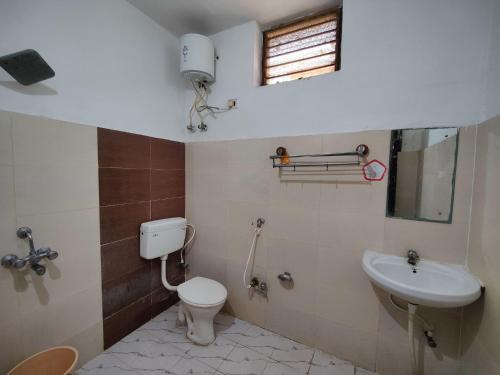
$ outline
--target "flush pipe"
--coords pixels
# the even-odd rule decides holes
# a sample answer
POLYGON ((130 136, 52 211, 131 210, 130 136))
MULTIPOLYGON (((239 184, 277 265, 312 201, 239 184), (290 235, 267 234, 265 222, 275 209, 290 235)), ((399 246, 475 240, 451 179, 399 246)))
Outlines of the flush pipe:
POLYGON ((177 291, 177 287, 170 284, 169 283, 166 277, 166 263, 168 256, 169 255, 164 255, 166 256, 161 257, 161 277, 163 286, 168 290, 173 291, 177 291))
MULTIPOLYGON (((168 258, 168 254, 162 257, 161 258, 161 278, 163 286, 168 290, 173 291, 177 291, 177 286, 174 286, 169 283, 166 276, 166 263, 168 258)), ((193 240, 195 236, 196 232, 195 226, 191 224, 187 224, 187 227, 189 227, 193 230, 191 236, 183 246, 180 250, 181 261, 181 265, 183 265, 183 267, 185 263, 184 259, 183 252, 187 247, 193 240)), ((186 279, 186 269, 184 266, 185 272, 184 270, 185 275, 184 275, 186 279)))
MULTIPOLYGON (((180 327, 187 324, 188 328, 188 337, 193 330, 193 321, 191 316, 185 308, 183 304, 179 304, 178 315, 176 325, 180 327)), ((177 291, 177 286, 174 286, 169 283, 166 277, 166 262, 168 258, 168 255, 164 255, 166 256, 161 257, 161 278, 163 286, 168 290, 173 291, 177 291)))
POLYGON ((417 307, 419 306, 411 303, 408 303, 408 336, 409 342, 410 358, 412 373, 412 375, 418 375, 418 367, 417 363, 415 350, 414 331, 414 324, 417 307))

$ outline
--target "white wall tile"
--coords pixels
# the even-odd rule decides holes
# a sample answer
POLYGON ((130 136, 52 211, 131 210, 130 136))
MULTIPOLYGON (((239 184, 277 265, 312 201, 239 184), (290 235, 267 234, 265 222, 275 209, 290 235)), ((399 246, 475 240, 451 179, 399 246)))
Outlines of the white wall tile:
MULTIPOLYGON (((28 226, 32 229, 36 247, 48 247, 59 252, 59 257, 50 262, 46 262, 47 272, 42 278, 30 271, 23 273, 24 289, 19 291, 21 310, 26 311, 42 305, 50 304, 51 299, 68 297, 101 281, 99 225, 99 209, 92 209, 60 213, 18 217, 18 226, 28 226)), ((22 254, 28 251, 25 241, 19 240, 21 248, 18 253, 22 254)))
POLYGON ((479 375, 494 373, 493 370, 500 368, 500 322, 498 318, 500 314, 500 277, 498 271, 500 260, 499 246, 500 208, 499 192, 500 180, 500 117, 496 117, 478 126, 477 131, 477 149, 471 219, 470 242, 468 254, 468 264, 472 272, 478 276, 486 286, 485 294, 480 301, 464 309, 464 315, 462 344, 464 355, 464 361, 461 374, 466 375, 471 367, 479 375))
POLYGON ((318 336, 316 342, 316 346, 320 349, 333 354, 338 357, 352 362, 356 365, 371 370, 375 370, 376 352, 376 345, 377 335, 368 333, 324 319, 318 318, 318 336))
POLYGON ((98 355, 103 352, 103 323, 100 321, 93 326, 78 334, 65 341, 63 344, 75 347, 78 349, 79 357, 75 368, 79 368, 86 363, 98 355))
POLYGON ((97 165, 97 129, 93 127, 57 121, 45 118, 18 114, 13 114, 13 142, 15 157, 15 164, 47 165, 54 166, 67 165, 74 166, 92 164, 97 165))
POLYGON ((48 165, 37 166, 32 164, 26 165, 15 165, 16 208, 19 215, 30 215, 59 212, 98 207, 98 174, 96 165, 75 166, 67 165, 62 166, 48 165))
POLYGON ((296 241, 317 244, 319 232, 319 211, 311 209, 302 209, 294 207, 294 204, 273 205, 269 206, 268 222, 265 230, 271 233, 274 237, 287 239, 291 241, 296 241))
MULTIPOLYGON (((217 142, 192 143, 187 146, 186 168, 192 177, 187 178, 187 198, 190 220, 201 228, 199 241, 190 257, 201 274, 224 275, 229 294, 227 310, 238 317, 326 350, 366 368, 375 369, 377 339, 380 334, 380 305, 387 303, 385 294, 371 284, 362 270, 361 259, 366 248, 402 254, 412 246, 425 257, 437 260, 463 263, 465 255, 467 224, 462 218, 466 211, 467 201, 457 204, 457 220, 451 225, 385 218, 387 181, 367 183, 363 180, 359 168, 350 168, 328 173, 281 173, 273 168, 268 156, 279 146, 285 146, 291 154, 348 151, 365 142, 371 149, 367 160, 376 159, 388 164, 390 131, 369 132, 217 142), (242 284, 242 276, 253 233, 252 221, 262 215, 266 220, 252 265, 253 274, 267 281, 269 287, 268 300, 256 295, 250 297, 242 284), (276 275, 285 271, 292 272, 294 286, 281 284, 276 275), (224 274, 221 263, 226 265, 224 274)), ((459 314, 439 315, 425 310, 421 312, 435 319, 448 339, 444 347, 457 349, 459 314)), ((468 168, 472 165, 470 152, 462 151, 460 161, 464 171, 458 182, 457 199, 467 200, 471 184, 468 168)), ((463 144, 470 145, 472 132, 466 129, 463 144)), ((393 344, 406 343, 405 329, 393 344)), ((449 356, 451 368, 455 368, 455 358, 449 356)))
POLYGON ((0 237, 2 240, 0 244, 0 253, 2 256, 9 253, 12 253, 16 246, 16 218, 15 220, 16 212, 15 201, 14 178, 14 173, 13 166, 9 165, 0 165, 0 237))
POLYGON ((48 267, 45 276, 37 276, 28 268, 21 271, 0 268, 0 293, 3 299, 0 309, 3 321, 0 327, 3 342, 8 343, 0 355, 0 372, 5 372, 24 357, 54 345, 69 344, 75 346, 86 360, 102 351, 102 306, 99 231, 97 150, 97 128, 88 127, 29 116, 0 112, 0 239, 0 256, 11 252, 24 257, 28 251, 26 240, 16 239, 16 228, 27 225, 32 228, 36 248, 48 246, 59 252, 59 257, 52 261, 41 261, 48 267), (10 118, 14 119, 11 130, 10 118))
POLYGON ((2 335, 2 350, 0 350, 0 373, 6 373, 18 363, 22 361, 25 357, 23 349, 22 336, 22 322, 19 315, 15 319, 3 320, 0 324, 0 331, 2 335))
POLYGON ((100 309, 101 305, 101 284, 95 284, 94 286, 66 297, 59 299, 56 297, 48 304, 33 309, 21 311, 20 317, 24 323, 21 332, 23 343, 24 355, 27 356, 31 355, 50 346, 59 345, 93 326, 101 320, 102 310, 100 309))

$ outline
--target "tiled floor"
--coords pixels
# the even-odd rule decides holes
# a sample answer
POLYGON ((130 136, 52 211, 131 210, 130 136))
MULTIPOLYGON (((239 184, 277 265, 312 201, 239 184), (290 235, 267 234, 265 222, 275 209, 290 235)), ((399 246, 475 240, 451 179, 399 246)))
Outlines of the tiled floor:
POLYGON ((176 328, 177 306, 174 306, 156 317, 91 361, 78 370, 76 374, 109 375, 133 374, 146 375, 177 374, 230 375, 234 374, 249 375, 377 375, 371 372, 357 368, 348 362, 340 360, 319 350, 301 344, 225 314, 219 314, 215 320, 216 333, 217 337, 214 343, 206 347, 192 344, 185 336, 185 328, 176 328))

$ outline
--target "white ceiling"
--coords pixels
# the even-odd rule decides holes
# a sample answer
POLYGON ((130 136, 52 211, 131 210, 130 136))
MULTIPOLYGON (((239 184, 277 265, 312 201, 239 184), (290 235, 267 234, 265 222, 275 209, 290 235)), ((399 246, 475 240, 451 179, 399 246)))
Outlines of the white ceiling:
POLYGON ((176 36, 191 32, 210 35, 254 19, 264 28, 277 23, 340 4, 341 0, 126 0, 153 19, 176 36))

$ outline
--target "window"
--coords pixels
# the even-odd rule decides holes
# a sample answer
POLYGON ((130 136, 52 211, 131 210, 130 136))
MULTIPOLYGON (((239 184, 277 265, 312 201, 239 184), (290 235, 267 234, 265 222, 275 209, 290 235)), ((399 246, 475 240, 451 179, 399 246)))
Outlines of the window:
POLYGON ((285 25, 274 28, 263 33, 263 61, 262 84, 266 85, 295 80, 340 70, 341 8, 285 25))

